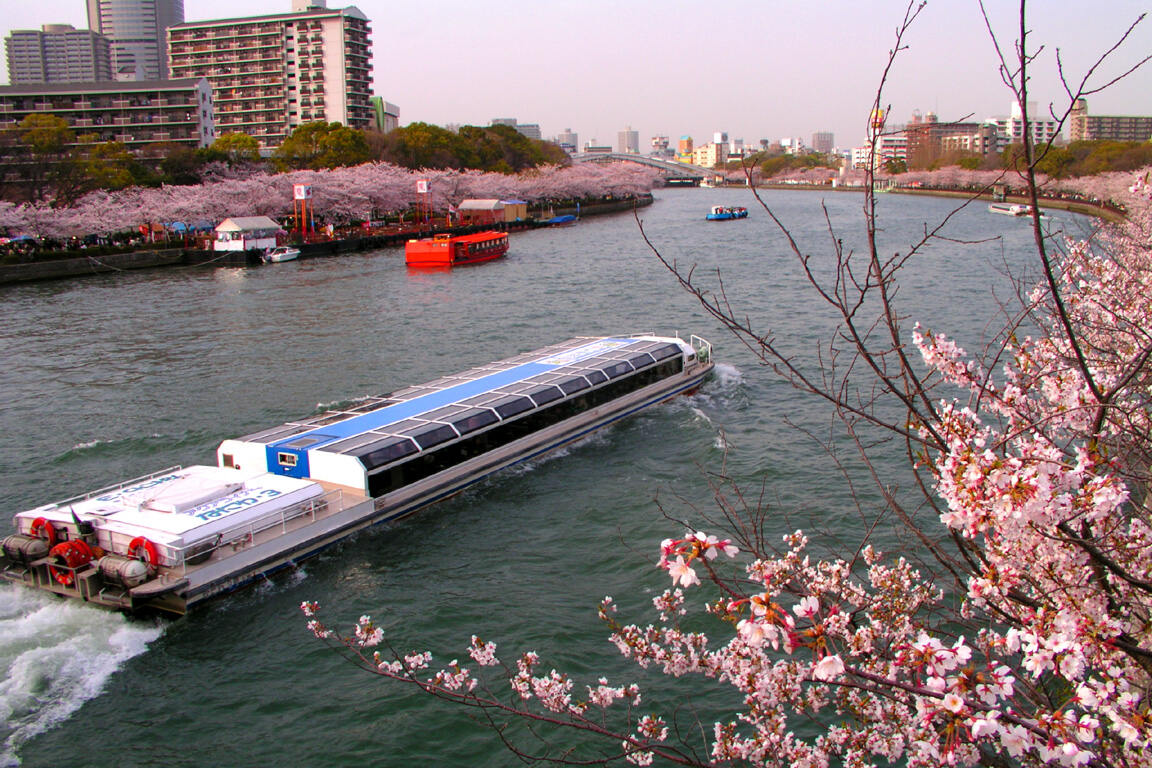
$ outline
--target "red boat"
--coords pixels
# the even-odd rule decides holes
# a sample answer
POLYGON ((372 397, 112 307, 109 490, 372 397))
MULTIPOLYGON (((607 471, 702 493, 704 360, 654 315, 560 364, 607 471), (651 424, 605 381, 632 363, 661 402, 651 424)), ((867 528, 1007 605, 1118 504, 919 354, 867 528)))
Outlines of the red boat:
POLYGON ((408 240, 405 250, 406 262, 409 267, 444 267, 482 262, 498 258, 506 254, 508 247, 508 234, 492 230, 473 234, 452 236, 445 234, 437 235, 430 239, 408 240))

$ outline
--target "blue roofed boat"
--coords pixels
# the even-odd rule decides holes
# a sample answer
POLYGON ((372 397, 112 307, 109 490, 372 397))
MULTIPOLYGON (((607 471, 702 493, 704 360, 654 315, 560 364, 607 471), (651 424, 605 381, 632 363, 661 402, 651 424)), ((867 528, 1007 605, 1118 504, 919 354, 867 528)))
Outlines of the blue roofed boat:
POLYGON ((706 216, 706 220, 726 220, 747 218, 748 212, 745 207, 718 206, 712 207, 710 212, 706 216))
POLYGON ((713 367, 710 344, 704 339, 644 335, 581 337, 304 418, 220 443, 215 466, 174 467, 14 515, 16 533, 2 540, 0 576, 18 584, 124 611, 153 610, 182 614, 200 602, 235 589, 314 554, 364 527, 402 517, 458 492, 500 470, 563 447, 607 425, 700 386, 713 367))

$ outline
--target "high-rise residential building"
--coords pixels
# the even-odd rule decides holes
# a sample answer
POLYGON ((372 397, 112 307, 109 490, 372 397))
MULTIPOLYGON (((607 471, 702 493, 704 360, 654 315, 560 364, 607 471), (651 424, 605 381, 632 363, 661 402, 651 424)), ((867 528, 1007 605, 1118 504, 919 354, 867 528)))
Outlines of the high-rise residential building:
MULTIPOLYGON (((988 118, 984 122, 995 127, 999 135, 998 140, 999 145, 996 151, 1001 151, 1010 144, 1022 144, 1024 140, 1024 128, 1023 111, 1018 103, 1013 103, 1008 117, 1003 116, 988 118)), ((1031 137, 1034 145, 1044 144, 1056 139, 1059 127, 1056 121, 1049 115, 1038 110, 1036 102, 1028 102, 1028 120, 1031 137)))
POLYGON ((90 30, 78 30, 67 24, 48 24, 40 30, 13 30, 5 42, 10 85, 65 82, 90 82, 111 80, 110 45, 106 37, 90 30))
POLYGON ((112 141, 121 142, 134 151, 140 151, 149 145, 175 143, 201 148, 210 144, 215 139, 211 93, 207 80, 183 80, 83 83, 58 83, 0 86, 0 131, 14 127, 30 114, 48 112, 67 121, 77 145, 112 141))
POLYGON ((825 131, 817 131, 812 134, 811 142, 813 151, 826 155, 831 154, 834 148, 834 136, 833 132, 825 131))
POLYGON ((624 130, 617 133, 617 152, 624 154, 639 154, 639 133, 629 126, 624 130))
POLYGON ((294 0, 293 11, 279 14, 178 24, 169 29, 170 70, 173 77, 206 77, 213 89, 217 133, 238 132, 254 136, 265 149, 279 146, 295 126, 312 121, 338 122, 358 130, 373 125, 370 23, 358 8, 327 9, 323 0, 294 0))
POLYGON ((1152 138, 1152 116, 1109 116, 1089 115, 1086 99, 1078 99, 1074 105, 1069 117, 1070 131, 1070 139, 1074 141, 1083 140, 1146 141, 1152 138))
POLYGON ((111 41, 112 74, 116 80, 161 80, 169 78, 166 29, 184 21, 184 0, 87 0, 88 28, 107 37, 111 41))

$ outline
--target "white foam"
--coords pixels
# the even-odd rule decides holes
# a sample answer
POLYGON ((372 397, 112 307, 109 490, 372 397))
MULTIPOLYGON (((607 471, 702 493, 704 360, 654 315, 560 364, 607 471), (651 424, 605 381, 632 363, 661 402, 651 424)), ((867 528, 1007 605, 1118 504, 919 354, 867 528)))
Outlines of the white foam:
POLYGON ((122 615, 15 586, 3 584, 0 588, 0 660, 4 673, 0 685, 0 766, 19 766, 19 748, 32 738, 66 720, 85 702, 99 695, 108 679, 129 659, 142 653, 163 632, 159 625, 130 621, 122 615))

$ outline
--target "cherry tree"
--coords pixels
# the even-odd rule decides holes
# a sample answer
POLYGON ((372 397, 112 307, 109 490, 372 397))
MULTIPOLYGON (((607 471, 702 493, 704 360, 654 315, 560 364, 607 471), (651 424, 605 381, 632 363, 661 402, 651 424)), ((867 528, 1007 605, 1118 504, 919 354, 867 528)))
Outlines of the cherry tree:
MULTIPOLYGON (((833 270, 819 269, 766 204, 764 210, 789 240, 797 267, 837 326, 815 361, 800 358, 781 340, 735 309, 720 280, 710 282, 654 252, 686 289, 772 371, 801 392, 828 403, 884 504, 884 513, 917 543, 905 552, 884 553, 866 542, 838 556, 800 529, 772 542, 763 532, 764 511, 720 472, 712 476, 717 513, 698 512, 702 526, 661 542, 657 564, 673 583, 651 601, 657 618, 647 624, 622 620, 611 597, 598 610, 622 656, 675 678, 704 677, 732 687, 742 699, 740 711, 711 725, 706 755, 672 738, 672 718, 643 710, 638 686, 601 677, 582 685, 526 650, 502 661, 493 642, 472 637, 467 663, 435 664, 427 651, 399 652, 368 615, 344 635, 320 620, 316 603, 302 605, 312 632, 373 673, 481 711, 507 741, 500 724, 510 718, 603 738, 606 745, 597 762, 624 760, 634 764, 819 766, 840 765, 1152 765, 1152 521, 1147 504, 1152 443, 1152 303, 1149 299, 1151 202, 1146 172, 1125 190, 1128 220, 1092 241, 1051 242, 1035 208, 1032 221, 1041 280, 1020 289, 1018 307, 1004 306, 1006 324, 990 346, 971 355, 940 329, 905 325, 897 298, 902 270, 940 234, 931 227, 909 253, 888 256, 877 245, 876 199, 865 184, 866 249, 855 254, 833 237, 833 270), (897 490, 883 468, 894 441, 903 446, 915 494, 897 490), (689 616, 697 603, 714 629, 689 616), (804 719, 820 727, 800 731, 804 719)), ((1023 3, 1014 56, 1001 56, 1003 78, 1027 116, 1029 69, 1033 62, 1023 3)), ((1026 166, 1013 179, 1036 203, 1042 181, 1034 167, 1044 152, 1025 141, 1026 166)), ((898 31, 890 66, 923 5, 910 3, 898 31)), ((1070 102, 1098 89, 1089 77, 1071 83, 1060 69, 1070 102)), ((522 758, 547 757, 512 746, 522 758)))

